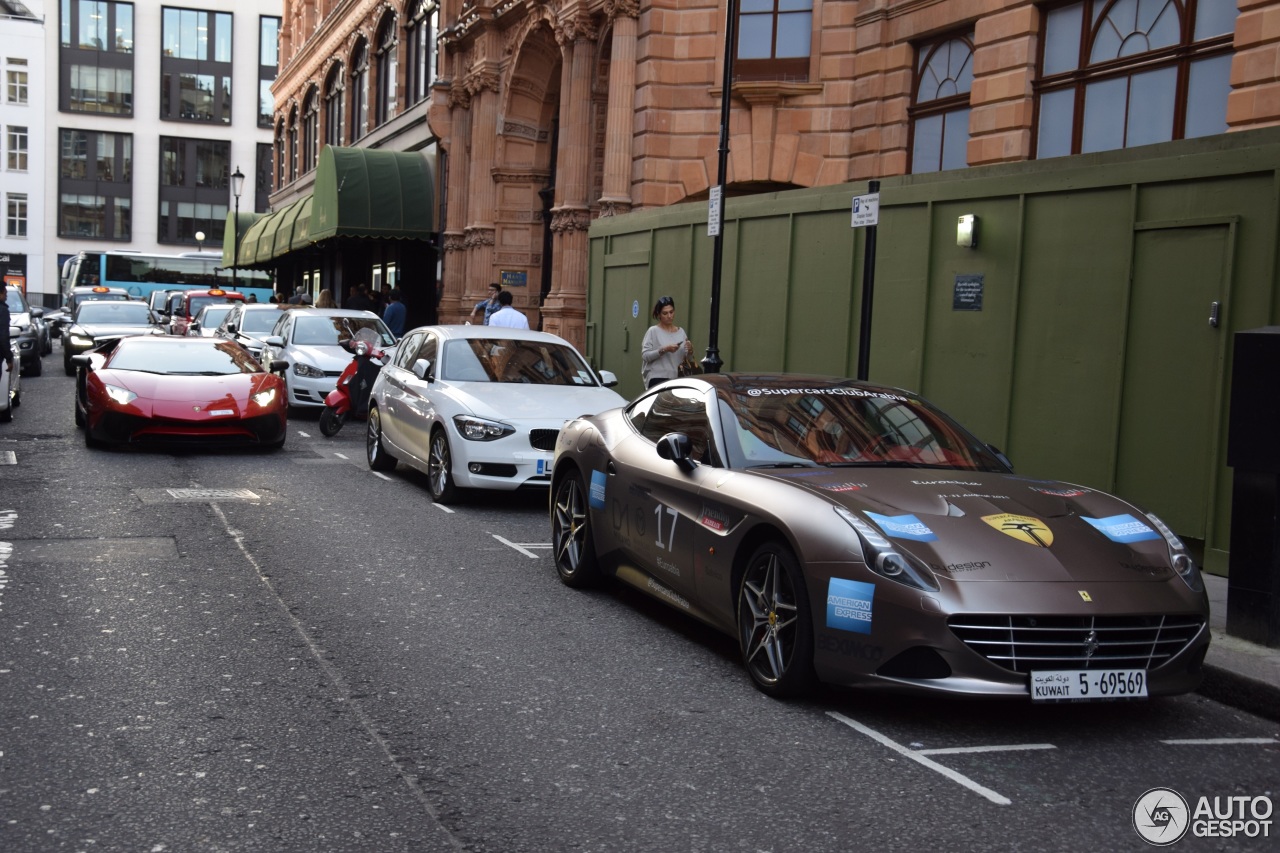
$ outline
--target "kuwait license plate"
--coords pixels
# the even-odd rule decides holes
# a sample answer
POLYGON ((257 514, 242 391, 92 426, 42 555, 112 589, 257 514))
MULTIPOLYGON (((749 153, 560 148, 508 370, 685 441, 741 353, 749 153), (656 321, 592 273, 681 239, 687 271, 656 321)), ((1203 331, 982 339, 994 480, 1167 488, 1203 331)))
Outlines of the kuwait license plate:
POLYGON ((1111 670, 1065 670, 1032 672, 1030 679, 1032 701, 1109 701, 1148 697, 1146 671, 1141 669, 1115 669, 1111 670))

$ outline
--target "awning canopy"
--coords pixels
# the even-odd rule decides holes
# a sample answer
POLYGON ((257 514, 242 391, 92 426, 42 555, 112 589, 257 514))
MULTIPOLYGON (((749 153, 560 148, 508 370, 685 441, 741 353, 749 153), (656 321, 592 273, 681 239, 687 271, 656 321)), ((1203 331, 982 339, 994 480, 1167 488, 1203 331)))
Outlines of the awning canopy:
POLYGON ((238 214, 229 214, 224 231, 222 266, 229 268, 233 266, 233 259, 253 225, 267 215, 251 212, 242 212, 238 214))
MULTIPOLYGON (((384 238, 428 241, 434 239, 434 186, 429 164, 420 153, 326 146, 320 153, 313 193, 297 200, 279 210, 246 223, 242 214, 237 260, 241 267, 262 266, 284 255, 335 238, 384 238)), ((229 238, 224 241, 224 264, 229 260, 229 238)))

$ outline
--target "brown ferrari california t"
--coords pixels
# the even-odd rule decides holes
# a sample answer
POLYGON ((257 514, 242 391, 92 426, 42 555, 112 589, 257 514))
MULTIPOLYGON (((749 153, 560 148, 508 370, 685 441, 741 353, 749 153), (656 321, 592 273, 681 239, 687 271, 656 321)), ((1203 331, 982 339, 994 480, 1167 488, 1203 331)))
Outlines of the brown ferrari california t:
POLYGON ((1208 603, 1199 569, 1181 541, 1156 516, 1118 498, 1083 486, 1016 475, 1004 456, 911 392, 839 378, 775 374, 718 374, 671 380, 622 408, 568 422, 557 437, 550 518, 559 578, 573 588, 611 576, 738 638, 745 667, 761 691, 780 697, 802 693, 815 681, 959 695, 1021 697, 1037 702, 1126 700, 1188 692, 1198 686, 1209 641, 1208 603))

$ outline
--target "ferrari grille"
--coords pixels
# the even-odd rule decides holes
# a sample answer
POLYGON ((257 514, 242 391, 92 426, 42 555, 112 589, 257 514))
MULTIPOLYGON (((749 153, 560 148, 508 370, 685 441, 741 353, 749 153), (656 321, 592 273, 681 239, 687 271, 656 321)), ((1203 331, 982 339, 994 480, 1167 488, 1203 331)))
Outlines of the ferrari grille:
POLYGON ((555 429, 534 429, 530 431, 530 443, 533 448, 544 451, 552 451, 554 450, 559 431, 555 429))
POLYGON ((959 614, 948 619, 949 628, 969 648, 998 666, 1020 673, 1049 669, 1155 669, 1183 650, 1203 628, 1204 618, 1195 615, 1103 616, 1092 617, 959 614))

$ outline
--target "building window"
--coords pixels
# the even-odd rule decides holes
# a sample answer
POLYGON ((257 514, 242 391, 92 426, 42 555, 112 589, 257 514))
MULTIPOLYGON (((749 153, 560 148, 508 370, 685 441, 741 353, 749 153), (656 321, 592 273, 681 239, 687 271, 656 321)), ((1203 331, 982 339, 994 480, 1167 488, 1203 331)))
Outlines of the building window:
POLYGON ((24 69, 28 62, 25 58, 6 58, 6 64, 10 66, 23 66, 24 68, 6 68, 6 100, 7 104, 24 105, 28 103, 29 94, 28 71, 24 69))
POLYGON ((278 40, 281 18, 261 15, 259 29, 259 104, 258 127, 271 128, 274 106, 273 98, 270 88, 276 77, 279 62, 278 40))
POLYGON ((197 244, 196 231, 204 231, 207 240, 221 241, 228 211, 230 143, 225 141, 162 137, 160 141, 160 178, 157 240, 162 243, 197 244))
POLYGON ((161 119, 229 124, 231 120, 232 42, 232 14, 164 7, 162 12, 161 119))
POLYGON ((304 99, 303 106, 301 142, 301 169, 303 173, 309 172, 315 168, 318 149, 319 121, 319 96, 317 88, 313 85, 309 89, 304 99))
POLYGON ((397 53, 398 45, 394 17, 389 12, 384 18, 378 32, 376 58, 376 97, 375 126, 381 126, 395 116, 397 101, 397 76, 398 72, 397 53))
POLYGON ((1040 77, 1035 87, 1038 98, 1036 157, 1043 158, 1116 149, 1225 132, 1233 34, 1237 12, 1236 0, 1085 0, 1046 11, 1040 77))
POLYGON ((92 131, 61 129, 59 133, 59 191, 58 236, 77 237, 124 241, 131 240, 132 135, 92 131))
POLYGON ((28 127, 11 125, 7 127, 6 137, 7 141, 6 154, 6 169, 13 171, 28 171, 28 127))
POLYGON ((741 0, 739 11, 739 26, 734 68, 736 78, 746 80, 808 80, 812 24, 813 0, 741 0))
POLYGON ((60 0, 59 107, 60 111, 133 115, 133 4, 103 0, 60 0))
POLYGON ((429 0, 417 0, 410 15, 406 28, 406 107, 422 102, 427 97, 431 82, 431 47, 434 41, 435 4, 429 0))
POLYGON ((288 168, 288 177, 290 181, 295 180, 299 175, 298 138, 298 111, 296 104, 290 111, 288 122, 286 151, 289 159, 288 168))
POLYGON ((28 198, 26 193, 8 193, 6 197, 6 237, 27 237, 27 214, 28 198))
POLYGON ((361 39, 353 53, 351 63, 351 130, 350 139, 354 141, 362 137, 366 133, 368 122, 368 53, 367 44, 361 39))
POLYGON ((342 63, 338 62, 333 64, 326 78, 324 86, 324 143, 337 147, 342 145, 344 80, 342 63))
POLYGON ((970 93, 972 86, 973 35, 969 34, 922 46, 918 52, 914 104, 910 111, 912 123, 912 173, 921 173, 963 168, 967 166, 967 146, 969 138, 970 93))
POLYGON ((256 177, 254 201, 254 211, 260 213, 268 212, 270 204, 269 197, 271 192, 272 180, 272 160, 273 156, 272 147, 269 143, 257 143, 256 148, 256 177))
POLYGON ((277 125, 275 138, 276 162, 275 170, 276 176, 275 185, 277 189, 281 188, 286 182, 285 163, 285 125, 283 119, 277 125))

